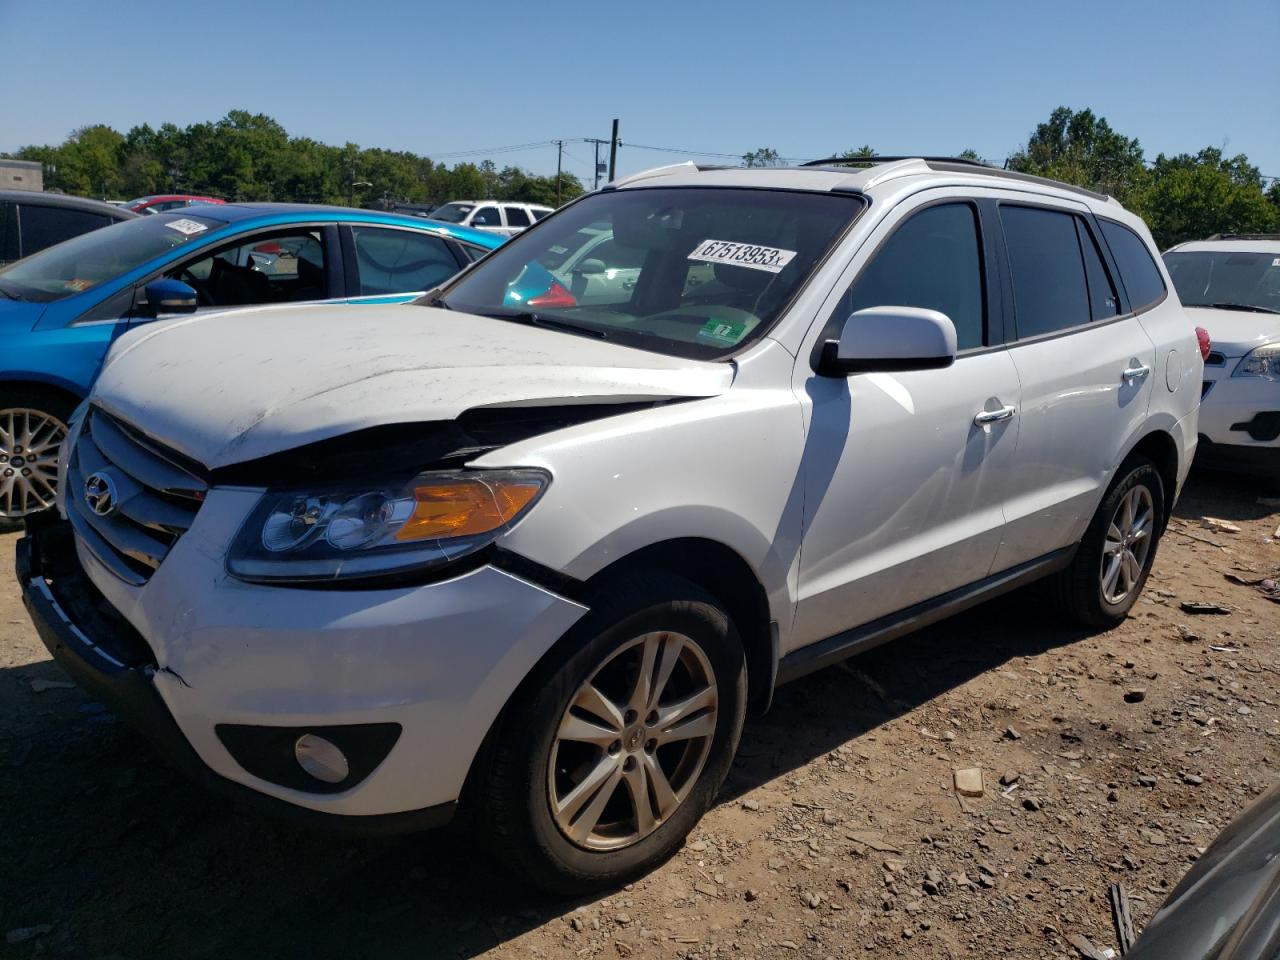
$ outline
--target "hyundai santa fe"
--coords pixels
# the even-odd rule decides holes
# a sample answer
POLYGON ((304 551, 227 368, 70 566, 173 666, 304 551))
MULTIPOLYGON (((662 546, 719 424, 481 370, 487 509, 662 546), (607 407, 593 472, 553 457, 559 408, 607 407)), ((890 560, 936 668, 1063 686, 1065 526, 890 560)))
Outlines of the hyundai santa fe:
POLYGON ((114 347, 91 395, 74 416, 62 455, 59 509, 31 516, 16 562, 27 605, 49 650, 85 688, 151 733, 179 761, 217 787, 303 818, 371 833, 431 827, 468 803, 499 856, 539 886, 567 892, 622 882, 669 855, 716 799, 749 712, 766 709, 775 686, 1040 577, 1065 615, 1098 628, 1120 621, 1138 598, 1194 451, 1203 356, 1142 221, 1102 195, 959 162, 911 159, 856 168, 708 169, 682 164, 625 179, 570 204, 412 304, 334 311, 303 305, 180 320, 126 334, 114 347), (625 270, 631 283, 579 284, 572 267, 625 270))

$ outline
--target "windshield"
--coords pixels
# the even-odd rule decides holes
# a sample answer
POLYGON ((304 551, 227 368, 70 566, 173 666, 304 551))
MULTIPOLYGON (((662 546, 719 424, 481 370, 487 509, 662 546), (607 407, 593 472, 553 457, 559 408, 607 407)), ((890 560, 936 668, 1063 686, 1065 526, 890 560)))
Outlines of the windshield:
POLYGON ((590 195, 502 246, 446 290, 441 300, 452 309, 568 330, 660 352, 703 359, 727 356, 771 327, 817 265, 862 209, 862 200, 854 196, 738 188, 635 188, 590 195))
POLYGON ((1186 307, 1233 305, 1280 313, 1280 256, 1275 253, 1213 251, 1192 252, 1172 252, 1165 255, 1164 259, 1180 299, 1186 307))
POLYGON ((37 253, 0 270, 0 293, 14 299, 44 302, 54 301, 80 293, 132 270, 176 247, 189 243, 211 230, 223 226, 223 221, 183 214, 173 213, 125 221, 76 237, 37 253))
POLYGON ((432 212, 431 218, 440 221, 450 223, 461 223, 474 208, 474 204, 456 203, 448 203, 432 212))

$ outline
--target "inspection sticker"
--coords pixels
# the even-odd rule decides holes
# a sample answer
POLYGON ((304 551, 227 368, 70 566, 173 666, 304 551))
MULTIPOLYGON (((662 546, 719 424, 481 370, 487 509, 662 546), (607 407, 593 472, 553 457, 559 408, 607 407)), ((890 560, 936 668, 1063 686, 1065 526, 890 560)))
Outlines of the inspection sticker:
POLYGON ((688 255, 687 259, 715 263, 721 263, 774 273, 780 272, 796 256, 796 251, 786 250, 764 246, 711 239, 707 239, 700 244, 688 255))
POLYGON ((186 236, 190 236, 201 233, 207 230, 207 226, 196 221, 184 218, 172 221, 165 224, 168 228, 178 231, 186 236))
POLYGON ((719 345, 730 346, 736 345, 742 338, 746 331, 746 324, 722 321, 711 317, 695 336, 699 339, 719 345))

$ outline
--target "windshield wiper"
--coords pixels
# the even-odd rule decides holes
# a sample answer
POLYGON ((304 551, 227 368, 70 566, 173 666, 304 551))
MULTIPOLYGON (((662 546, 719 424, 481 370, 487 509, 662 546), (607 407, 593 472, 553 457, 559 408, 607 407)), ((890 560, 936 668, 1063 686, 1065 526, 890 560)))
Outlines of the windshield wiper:
POLYGON ((1280 310, 1250 304, 1246 304, 1227 302, 1217 302, 1209 304, 1193 304, 1190 306, 1207 306, 1215 309, 1234 310, 1272 314, 1280 314, 1280 310))
POLYGON ((604 331, 545 316, 536 312, 525 310, 491 308, 481 311, 470 311, 482 316, 515 322, 589 336, 597 339, 608 340, 608 334, 604 331))
POLYGON ((24 301, 24 298, 6 289, 2 286, 0 286, 0 294, 1 294, 10 299, 17 301, 24 301))

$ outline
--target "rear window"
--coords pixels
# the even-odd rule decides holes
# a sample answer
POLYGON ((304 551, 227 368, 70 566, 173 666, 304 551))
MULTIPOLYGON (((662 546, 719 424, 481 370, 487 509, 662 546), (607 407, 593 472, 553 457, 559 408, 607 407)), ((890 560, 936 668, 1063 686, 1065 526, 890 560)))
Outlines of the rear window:
POLYGON ((105 226, 113 222, 106 215, 68 208, 52 206, 30 205, 22 203, 19 207, 21 246, 24 255, 29 255, 66 240, 105 226))
POLYGON ((1145 242, 1134 231, 1116 222, 1100 218, 1099 222, 1105 239, 1117 266, 1121 281, 1128 295, 1131 309, 1136 312, 1149 307, 1165 295, 1166 289, 1163 279, 1145 242))

